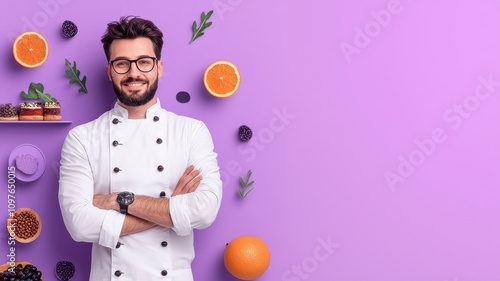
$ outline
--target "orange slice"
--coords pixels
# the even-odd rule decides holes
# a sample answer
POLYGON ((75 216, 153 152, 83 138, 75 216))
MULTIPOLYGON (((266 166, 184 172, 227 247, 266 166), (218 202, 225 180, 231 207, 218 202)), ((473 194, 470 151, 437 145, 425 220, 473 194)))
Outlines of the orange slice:
POLYGON ((13 44, 13 54, 16 61, 23 66, 28 68, 32 68, 37 67, 41 65, 45 62, 48 57, 48 50, 49 52, 48 44, 46 40, 40 33, 32 31, 28 31, 21 34, 17 37, 13 44))
POLYGON ((240 83, 240 74, 238 68, 232 63, 224 60, 220 60, 211 64, 206 70, 204 74, 204 81, 205 87, 209 93, 216 97, 224 98, 230 96, 234 94, 238 88, 240 83))

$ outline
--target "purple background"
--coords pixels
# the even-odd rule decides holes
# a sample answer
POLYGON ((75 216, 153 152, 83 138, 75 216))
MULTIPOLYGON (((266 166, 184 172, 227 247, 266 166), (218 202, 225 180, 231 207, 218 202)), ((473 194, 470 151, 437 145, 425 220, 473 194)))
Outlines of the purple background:
MULTIPOLYGON (((212 132, 224 182, 224 198, 217 220, 209 229, 196 231, 194 274, 197 281, 236 280, 225 271, 222 258, 225 244, 240 235, 258 235, 269 245, 272 255, 270 269, 258 280, 267 281, 331 280, 346 281, 433 281, 500 280, 499 172, 500 150, 500 131, 496 125, 500 120, 500 70, 500 0, 465 1, 383 0, 325 1, 246 1, 242 0, 188 1, 127 1, 25 0, 1 2, 0 35, 2 93, 0 103, 21 102, 19 92, 27 89, 30 82, 39 82, 62 103, 63 118, 71 124, 0 124, 2 171, 0 181, 5 187, 8 155, 20 143, 33 143, 45 152, 48 167, 40 179, 31 183, 18 182, 16 187, 17 207, 30 207, 38 211, 44 221, 40 238, 30 244, 17 244, 17 257, 35 263, 53 281, 52 271, 58 260, 71 260, 77 267, 76 280, 88 280, 90 245, 72 241, 63 225, 57 200, 57 169, 62 143, 70 128, 93 119, 112 106, 114 95, 105 74, 105 59, 99 39, 107 23, 124 15, 134 14, 151 19, 165 32, 163 56, 166 74, 160 81, 159 96, 164 107, 174 112, 203 120, 212 132), (207 65, 218 59, 232 60, 241 70, 241 87, 235 95, 226 99, 212 98, 204 88, 201 77, 207 65), (35 69, 22 68, 12 59, 12 39, 27 28, 37 29, 49 40, 50 54, 45 64, 35 69), (79 94, 77 85, 69 85, 64 58, 77 62, 79 68, 88 79, 89 94, 79 94), (190 46, 191 25, 202 13, 213 9, 212 26, 190 46), (254 172, 255 190, 243 200, 237 197, 238 178, 250 169, 254 172), (72 40, 60 36, 60 26, 67 18, 79 26, 79 33, 72 40), (254 130, 253 142, 243 143, 236 138, 237 128, 244 123, 254 130), (189 91, 191 103, 179 104, 174 97, 178 91, 189 91), (329 248, 321 247, 327 242, 333 245, 329 248), (392 184, 385 177, 391 174, 392 184)), ((0 190, 0 218, 7 219, 6 188, 0 190)), ((1 260, 7 261, 7 233, 4 229, 0 234, 1 260)))

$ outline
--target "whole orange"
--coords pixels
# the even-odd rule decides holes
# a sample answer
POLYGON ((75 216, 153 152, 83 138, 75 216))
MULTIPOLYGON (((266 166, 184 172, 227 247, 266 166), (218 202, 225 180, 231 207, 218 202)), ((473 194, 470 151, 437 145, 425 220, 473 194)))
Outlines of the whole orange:
POLYGON ((226 268, 233 276, 242 280, 252 280, 257 278, 263 274, 267 269, 270 263, 270 252, 265 242, 256 236, 246 235, 248 236, 241 236, 236 238, 226 245, 224 253, 224 263, 226 268))

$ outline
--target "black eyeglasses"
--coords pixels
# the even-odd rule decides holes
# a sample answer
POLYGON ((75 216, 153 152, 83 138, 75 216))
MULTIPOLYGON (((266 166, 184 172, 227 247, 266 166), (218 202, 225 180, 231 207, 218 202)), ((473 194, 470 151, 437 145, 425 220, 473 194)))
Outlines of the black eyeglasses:
POLYGON ((137 68, 142 72, 146 73, 152 71, 154 67, 157 60, 157 58, 153 57, 143 57, 135 60, 121 59, 119 59, 113 60, 109 62, 114 70, 117 74, 124 74, 128 72, 130 70, 132 63, 135 63, 137 68))

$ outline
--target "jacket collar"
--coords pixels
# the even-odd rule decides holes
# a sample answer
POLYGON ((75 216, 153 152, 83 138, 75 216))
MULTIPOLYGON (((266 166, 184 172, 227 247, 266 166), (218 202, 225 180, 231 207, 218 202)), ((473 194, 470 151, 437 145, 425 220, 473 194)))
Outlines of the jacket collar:
MULTIPOLYGON (((111 111, 112 116, 120 117, 123 119, 128 119, 128 110, 123 107, 116 102, 113 109, 111 111)), ((147 110, 146 115, 146 119, 152 119, 161 109, 160 99, 158 98, 157 97, 157 102, 149 108, 147 110)))

